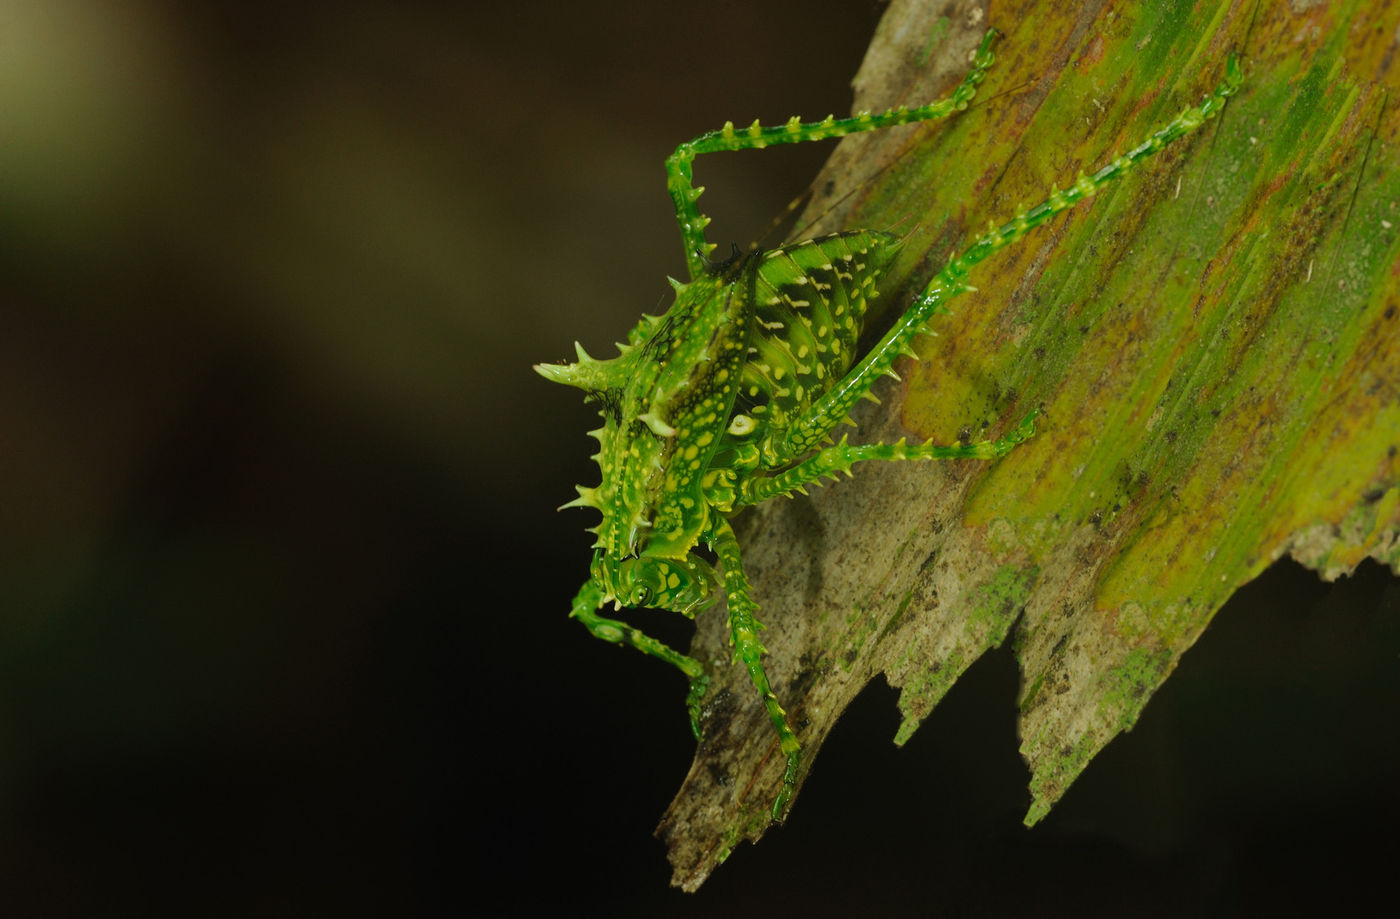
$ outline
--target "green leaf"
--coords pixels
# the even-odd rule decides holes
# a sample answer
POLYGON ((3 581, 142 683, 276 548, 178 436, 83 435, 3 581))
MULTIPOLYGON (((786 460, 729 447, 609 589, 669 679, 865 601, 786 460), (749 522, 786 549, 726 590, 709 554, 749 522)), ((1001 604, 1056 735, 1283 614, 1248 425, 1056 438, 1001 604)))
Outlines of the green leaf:
MULTIPOLYGON (((847 138, 816 182, 811 234, 857 225, 908 233, 887 321, 959 245, 1131 146, 1221 81, 1230 50, 1241 52, 1246 84, 1217 120, 1147 162, 1122 182, 978 267, 971 280, 980 291, 959 299, 894 385, 876 389, 883 403, 857 415, 852 442, 996 437, 1039 406, 1038 434, 998 463, 865 463, 851 481, 757 508, 738 527, 769 651, 764 663, 811 762, 832 725, 864 685, 881 675, 900 691, 902 744, 972 661, 1010 636, 1023 673, 1019 726, 1034 799, 1026 823, 1041 819, 1107 741, 1134 724, 1144 705, 1231 594, 1285 554, 1332 580, 1370 556, 1400 572, 1400 107, 1394 104, 1397 13, 1358 0, 1328 4, 1241 3, 1203 8, 1157 2, 1055 12, 1040 4, 994 4, 985 22, 948 21, 924 3, 893 3, 857 79, 857 110, 926 102, 956 83, 987 24, 1007 33, 973 108, 949 122, 847 138)), ((762 835, 783 762, 742 668, 730 667, 722 612, 704 615, 691 652, 715 671, 697 760, 658 832, 670 844, 675 883, 694 890, 739 840, 762 835)))

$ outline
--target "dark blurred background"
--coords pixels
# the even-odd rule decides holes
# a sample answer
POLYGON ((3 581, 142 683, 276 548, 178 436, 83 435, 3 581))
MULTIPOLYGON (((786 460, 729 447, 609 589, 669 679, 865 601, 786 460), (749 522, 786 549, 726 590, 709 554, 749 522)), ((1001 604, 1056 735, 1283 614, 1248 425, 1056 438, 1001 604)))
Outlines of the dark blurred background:
MULTIPOLYGON (((1016 665, 1006 650, 980 661, 904 751, 889 744, 898 721, 891 690, 871 686, 825 748, 787 826, 737 853, 696 897, 669 890, 663 850, 650 834, 692 755, 678 673, 590 638, 565 615, 587 567, 589 515, 553 512, 592 471, 592 408, 532 374, 529 364, 571 356, 575 337, 597 355, 668 294, 664 275, 684 273, 661 164, 675 143, 724 122, 848 111, 850 79, 883 7, 870 1, 667 4, 208 3, 11 0, 0 2, 0 796, 0 910, 7 915, 452 915, 466 912, 744 916, 802 907, 812 913, 1169 912, 1206 903, 1246 911, 1379 886, 1396 854, 1372 840, 1400 819, 1400 587, 1373 564, 1333 587, 1285 563, 1233 600, 1131 734, 1115 741, 1041 828, 1023 831, 1026 774, 1015 748, 1016 665)), ((714 241, 750 242, 805 185, 829 151, 817 146, 721 157, 698 166, 714 241)), ((683 645, 687 624, 640 612, 636 622, 683 645)))

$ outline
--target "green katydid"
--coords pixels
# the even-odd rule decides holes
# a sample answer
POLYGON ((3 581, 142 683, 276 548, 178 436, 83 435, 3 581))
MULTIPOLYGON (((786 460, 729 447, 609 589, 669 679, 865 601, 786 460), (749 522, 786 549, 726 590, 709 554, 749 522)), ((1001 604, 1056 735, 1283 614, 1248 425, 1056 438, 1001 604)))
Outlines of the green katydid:
POLYGON ((939 270, 889 331, 864 355, 856 353, 867 311, 902 241, 890 233, 859 229, 712 262, 704 230, 709 221, 695 206, 703 189, 693 186, 691 167, 695 155, 827 139, 948 116, 967 108, 992 62, 993 29, 982 40, 968 74, 949 96, 925 106, 802 124, 796 117, 781 126, 729 125, 680 145, 667 161, 667 186, 676 209, 690 280, 673 282, 675 301, 663 316, 644 316, 614 359, 594 360, 579 345, 577 363, 536 365, 545 378, 580 388, 600 406, 604 425, 590 434, 599 441, 600 485, 583 488, 570 504, 602 511, 589 577, 575 598, 571 615, 600 638, 634 648, 677 666, 691 680, 687 704, 696 739, 701 736, 701 704, 709 681, 703 665, 624 622, 598 614, 602 606, 663 608, 692 617, 725 591, 734 658, 743 663, 767 710, 786 761, 782 787, 770 812, 779 821, 793 794, 801 763, 801 745, 768 681, 751 592, 729 517, 743 507, 798 491, 868 460, 997 458, 1033 434, 1034 411, 1000 439, 958 445, 829 443, 831 432, 899 359, 952 297, 971 289, 965 282, 971 267, 1096 191, 1218 113, 1243 80, 1238 61, 1232 54, 1219 87, 1131 150, 977 238, 939 270), (719 559, 722 577, 698 551, 703 545, 719 559))

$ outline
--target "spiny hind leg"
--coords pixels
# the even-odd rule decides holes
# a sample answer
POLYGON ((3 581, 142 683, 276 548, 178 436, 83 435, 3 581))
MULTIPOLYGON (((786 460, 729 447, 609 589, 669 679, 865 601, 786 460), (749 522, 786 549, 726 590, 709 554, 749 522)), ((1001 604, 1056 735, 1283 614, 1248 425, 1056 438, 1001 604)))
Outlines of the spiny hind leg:
POLYGON ((738 129, 731 123, 680 145, 666 161, 667 183, 681 231, 687 264, 692 280, 706 272, 706 259, 716 246, 705 240, 704 231, 710 220, 699 212, 696 202, 705 189, 693 186, 692 165, 695 156, 704 153, 758 149, 773 145, 832 139, 851 134, 946 117, 967 108, 995 58, 990 46, 998 35, 996 29, 989 29, 980 44, 971 67, 960 84, 947 96, 929 104, 913 108, 901 106, 876 114, 865 112, 849 118, 838 119, 829 115, 825 120, 805 123, 795 116, 783 125, 763 126, 757 121, 747 127, 738 129))
POLYGON ((750 597, 750 586, 743 570, 738 543, 728 522, 722 518, 713 529, 711 545, 723 566, 732 643, 736 660, 743 662, 753 684, 762 696, 766 710, 778 736, 779 746, 786 759, 781 788, 771 807, 771 818, 776 822, 781 820, 794 793, 801 757, 801 747, 773 691, 761 662, 765 650, 758 638, 758 631, 763 627, 753 615, 757 608, 750 597))
POLYGON ((685 673, 690 682, 686 703, 692 731, 697 740, 701 740, 700 717, 700 704, 705 694, 709 679, 702 665, 694 659, 677 651, 626 622, 597 615, 597 610, 603 604, 604 590, 591 579, 582 588, 574 601, 571 616, 579 621, 596 637, 615 644, 628 645, 644 653, 670 663, 685 673))
POLYGON ((1099 191, 1104 186, 1129 173, 1138 163, 1155 155, 1173 141, 1192 132, 1220 113, 1229 97, 1238 92, 1244 78, 1237 54, 1227 58, 1225 78, 1198 105, 1188 107, 1134 148, 1118 156, 1088 176, 1081 173, 1073 184, 1063 190, 1055 188, 1047 199, 1034 207, 1022 209, 1013 219, 999 226, 994 223, 941 269, 896 323, 841 381, 793 422, 778 453, 796 458, 819 446, 835 426, 846 420, 855 403, 869 393, 880 375, 893 375, 893 364, 902 355, 912 355, 913 338, 928 331, 927 323, 937 314, 946 313, 948 300, 975 289, 966 282, 971 269, 992 254, 1022 239, 1029 231, 1099 191))

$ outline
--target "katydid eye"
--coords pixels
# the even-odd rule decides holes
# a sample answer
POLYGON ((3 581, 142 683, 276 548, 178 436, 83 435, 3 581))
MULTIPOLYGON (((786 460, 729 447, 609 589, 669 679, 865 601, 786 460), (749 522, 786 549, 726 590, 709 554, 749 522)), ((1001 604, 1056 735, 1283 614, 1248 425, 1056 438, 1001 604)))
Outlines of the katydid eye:
POLYGON ((752 433, 756 426, 754 419, 748 415, 738 414, 733 417, 728 428, 728 433, 734 436, 744 436, 752 433))

